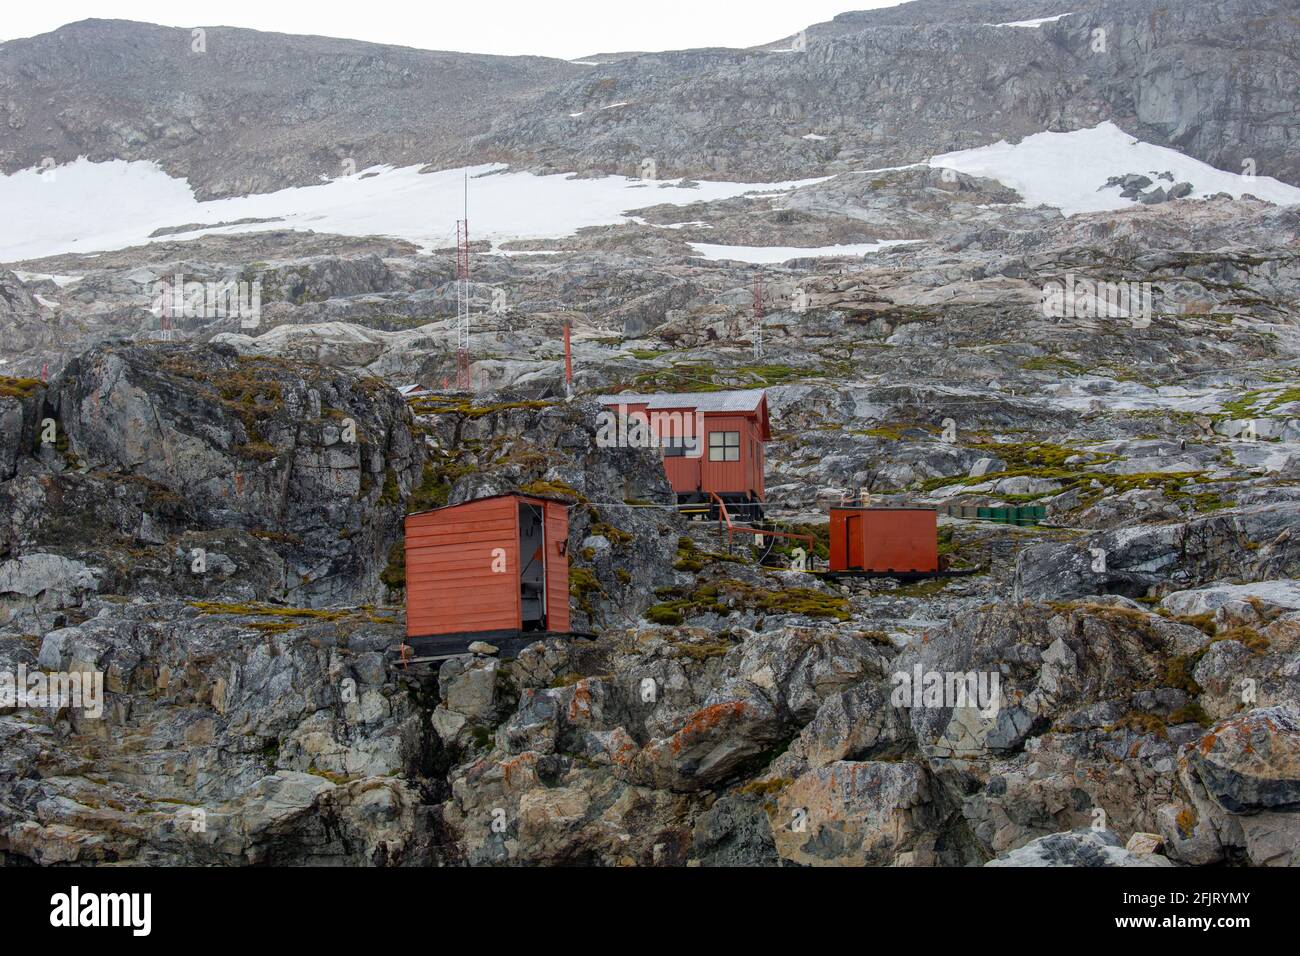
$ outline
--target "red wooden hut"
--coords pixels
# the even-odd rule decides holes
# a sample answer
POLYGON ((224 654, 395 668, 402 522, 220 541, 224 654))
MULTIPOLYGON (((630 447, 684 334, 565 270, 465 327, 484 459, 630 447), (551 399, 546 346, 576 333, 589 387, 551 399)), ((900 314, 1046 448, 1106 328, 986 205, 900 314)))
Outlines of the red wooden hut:
POLYGON ((872 573, 933 573, 939 570, 937 531, 937 511, 932 508, 894 508, 830 507, 829 567, 831 571, 858 571, 872 573))
POLYGON ((764 475, 765 467, 764 443, 772 438, 765 392, 761 390, 644 395, 624 394, 603 396, 598 400, 618 417, 620 444, 639 444, 638 434, 651 436, 663 450, 666 474, 681 504, 710 504, 712 492, 729 505, 742 506, 732 511, 739 516, 761 516, 761 503, 765 497, 764 475))
POLYGON ((487 638, 517 636, 524 633, 567 633, 570 628, 568 564, 568 505, 564 502, 522 494, 504 494, 406 516, 405 539, 408 638, 453 635, 487 638))

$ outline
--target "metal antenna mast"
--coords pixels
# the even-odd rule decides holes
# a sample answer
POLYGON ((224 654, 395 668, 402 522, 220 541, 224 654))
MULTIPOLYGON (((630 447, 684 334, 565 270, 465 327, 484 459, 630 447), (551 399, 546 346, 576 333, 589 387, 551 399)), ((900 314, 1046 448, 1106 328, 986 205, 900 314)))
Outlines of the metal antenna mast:
POLYGON ((465 179, 464 220, 457 220, 457 311, 458 325, 457 372, 456 386, 458 390, 472 390, 469 358, 470 324, 469 247, 468 220, 468 188, 466 175, 465 179))

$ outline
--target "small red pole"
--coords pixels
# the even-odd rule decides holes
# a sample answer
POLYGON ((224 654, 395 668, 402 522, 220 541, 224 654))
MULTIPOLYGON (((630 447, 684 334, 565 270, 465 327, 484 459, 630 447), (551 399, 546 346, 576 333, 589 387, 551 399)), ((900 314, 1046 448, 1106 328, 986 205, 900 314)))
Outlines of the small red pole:
POLYGON ((567 320, 564 327, 564 342, 566 377, 566 396, 571 397, 573 393, 572 382, 573 378, 572 365, 571 340, 571 325, 567 320))
POLYGON ((48 383, 48 363, 44 363, 42 369, 42 381, 48 383))

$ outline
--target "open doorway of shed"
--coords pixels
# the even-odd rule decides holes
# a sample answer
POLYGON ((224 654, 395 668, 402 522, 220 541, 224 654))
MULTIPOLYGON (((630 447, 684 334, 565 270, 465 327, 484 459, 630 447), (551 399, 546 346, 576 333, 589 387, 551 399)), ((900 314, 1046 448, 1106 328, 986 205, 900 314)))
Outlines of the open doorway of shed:
POLYGON ((544 514, 542 506, 521 502, 518 507, 520 584, 521 629, 525 631, 546 631, 546 583, 544 514))

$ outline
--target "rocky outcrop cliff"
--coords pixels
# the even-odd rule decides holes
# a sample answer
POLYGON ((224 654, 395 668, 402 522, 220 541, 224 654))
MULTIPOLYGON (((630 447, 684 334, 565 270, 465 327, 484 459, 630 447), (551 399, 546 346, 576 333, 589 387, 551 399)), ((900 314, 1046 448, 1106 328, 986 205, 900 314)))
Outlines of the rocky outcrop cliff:
MULTIPOLYGON (((595 446, 593 403, 499 395, 492 403, 445 396, 415 402, 414 426, 386 394, 350 376, 255 364, 295 415, 253 398, 260 435, 296 464, 264 475, 238 453, 240 412, 207 390, 200 369, 234 388, 249 365, 219 351, 97 349, 27 397, 68 427, 66 447, 18 448, 18 466, 0 489, 31 516, 30 488, 43 487, 42 520, 11 536, 1 574, 0 662, 6 671, 103 673, 102 713, 20 706, 0 712, 0 853, 27 862, 712 865, 1141 865, 1295 862, 1296 637, 1300 637, 1300 591, 1279 581, 1229 587, 1212 584, 1245 535, 1277 549, 1256 531, 1193 535, 1201 556, 1158 562, 1135 603, 1099 574, 1077 578, 1078 598, 998 603, 1009 569, 951 584, 837 586, 756 563, 757 553, 672 513, 653 452, 595 446), (314 538, 313 521, 371 501, 353 539, 390 541, 384 500, 370 501, 359 483, 331 495, 310 455, 315 422, 293 396, 310 384, 332 407, 355 412, 369 431, 361 450, 397 470, 393 435, 421 437, 392 493, 410 510, 518 488, 571 500, 571 587, 577 621, 597 638, 539 641, 508 662, 485 650, 431 668, 401 664, 402 609, 361 603, 365 581, 330 575, 332 606, 307 607, 256 587, 277 555, 287 568, 314 538), (180 558, 192 540, 223 540, 207 552, 212 582, 173 581, 153 567, 148 527, 180 558), (963 703, 898 689, 913 675, 997 675, 993 693, 963 703), (201 470, 219 447, 251 475, 242 504, 201 470), (244 527, 252 514, 282 530, 260 536, 244 527), (264 565, 225 541, 265 545, 264 565), (279 474, 283 494, 268 498, 257 483, 279 474), (86 523, 107 513, 122 523, 116 531, 86 523), (297 420, 293 441, 276 426, 297 420), (293 506, 309 490, 316 509, 293 506), (94 544, 75 548, 73 528, 94 544)), ((975 528, 950 536, 952 560, 998 557, 1020 531, 975 528)), ((1021 550, 1018 581, 1044 558, 1080 547, 1061 542, 1021 550)), ((1115 574, 1130 561, 1116 545, 1115 574)))
POLYGON ((8 564, 38 555, 57 556, 92 569, 100 590, 148 597, 169 595, 278 600, 306 606, 374 601, 383 595, 379 578, 400 531, 402 494, 419 480, 425 449, 414 440, 408 411, 397 395, 380 382, 287 362, 246 359, 214 349, 144 349, 107 346, 81 356, 44 388, 36 382, 25 399, 6 401, 7 416, 22 423, 7 480, 0 488, 6 517, 0 537, 8 564))

